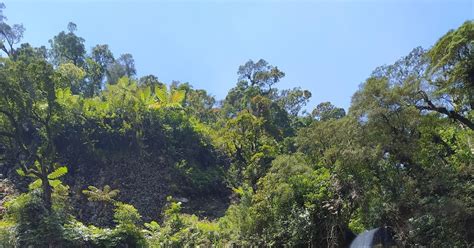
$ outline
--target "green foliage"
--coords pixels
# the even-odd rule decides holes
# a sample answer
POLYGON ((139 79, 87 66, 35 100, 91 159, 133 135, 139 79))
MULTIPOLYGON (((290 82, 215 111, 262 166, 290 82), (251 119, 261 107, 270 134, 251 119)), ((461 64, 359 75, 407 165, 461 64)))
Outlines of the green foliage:
MULTIPOLYGON (((49 185, 51 186, 53 190, 57 188, 62 182, 58 179, 63 176, 68 172, 67 167, 63 166, 59 167, 49 174, 47 176, 49 185)), ((41 178, 39 178, 33 174, 31 174, 30 177, 35 178, 38 178, 31 183, 30 183, 28 187, 30 191, 38 189, 41 187, 43 183, 41 178)), ((24 172, 21 170, 16 171, 21 175, 25 176, 24 172)), ((39 167, 39 162, 38 165, 39 167)))
POLYGON ((252 203, 253 189, 250 187, 244 186, 233 190, 239 197, 239 203, 230 205, 226 212, 225 216, 219 220, 219 226, 221 229, 223 240, 226 243, 239 245, 244 246, 248 246, 252 244, 252 241, 247 237, 251 237, 253 229, 253 218, 252 213, 250 210, 252 203))
POLYGON ((70 88, 73 94, 77 94, 80 92, 87 90, 82 88, 86 86, 83 86, 83 80, 86 75, 85 71, 79 67, 73 64, 68 62, 69 63, 64 63, 59 65, 56 71, 56 79, 57 81, 56 86, 63 88, 70 88))
POLYGON ((332 119, 339 119, 345 116, 346 114, 344 109, 336 107, 329 102, 324 102, 319 104, 318 104, 315 109, 311 112, 312 117, 317 119, 320 121, 324 121, 332 119))
POLYGON ((206 247, 214 245, 219 242, 219 228, 217 223, 204 220, 199 220, 197 216, 184 214, 181 213, 181 202, 176 202, 170 197, 168 197, 168 205, 164 212, 164 221, 161 226, 156 222, 145 223, 145 233, 150 247, 198 247, 202 246, 206 247))
POLYGON ((10 235, 14 233, 16 239, 15 244, 21 247, 33 246, 38 247, 46 247, 49 245, 59 245, 63 244, 62 231, 62 225, 67 218, 63 212, 65 206, 59 203, 55 205, 52 212, 46 209, 42 200, 37 193, 33 192, 32 193, 22 194, 6 203, 7 213, 5 219, 10 226, 14 224, 14 228, 11 226, 10 235))
POLYGON ((0 221, 0 246, 5 248, 14 247, 17 241, 15 235, 15 224, 14 222, 4 221, 0 221))
POLYGON ((84 44, 85 40, 74 33, 77 28, 76 24, 70 22, 68 25, 68 31, 67 33, 63 31, 61 32, 50 40, 52 56, 55 64, 58 65, 65 63, 70 62, 77 66, 82 66, 84 62, 84 57, 86 52, 84 44))
POLYGON ((319 103, 310 115, 303 109, 312 94, 300 88, 278 90, 275 86, 286 74, 264 60, 250 61, 239 67, 237 84, 220 104, 204 90, 194 88, 188 83, 173 82, 168 87, 152 74, 138 79, 132 54, 123 54, 115 59, 107 44, 97 45, 86 55, 84 39, 75 35, 76 25, 70 22, 67 32, 61 32, 51 40, 51 51, 26 44, 13 48, 21 40, 24 28, 20 25, 9 26, 0 12, 0 49, 9 56, 0 60, 0 167, 24 194, 1 194, 0 247, 266 247, 346 247, 350 241, 350 230, 359 233, 366 229, 385 226, 394 231, 397 245, 404 246, 467 247, 474 242, 472 227, 474 207, 472 182, 474 153, 473 113, 474 30, 472 21, 467 21, 460 28, 448 32, 429 50, 417 48, 394 64, 377 68, 354 95, 348 112, 327 102, 319 103), (164 203, 164 196, 169 194, 185 196, 182 203, 170 198, 164 203), (121 188, 121 197, 136 206, 118 201, 119 192, 103 182, 121 188), (69 187, 62 182, 71 182, 71 192, 82 192, 87 198, 70 195, 69 187), (221 210, 216 210, 208 200, 219 202, 221 210), (84 183, 105 186, 84 188, 84 183), (231 202, 224 214, 225 202, 229 197, 231 202), (153 222, 161 210, 163 218, 153 222), (202 216, 220 217, 210 221, 202 216))
POLYGON ((87 196, 89 201, 110 202, 114 202, 114 198, 117 196, 120 191, 116 189, 112 190, 110 186, 109 185, 105 185, 102 190, 94 186, 88 186, 88 189, 82 191, 83 194, 87 196))

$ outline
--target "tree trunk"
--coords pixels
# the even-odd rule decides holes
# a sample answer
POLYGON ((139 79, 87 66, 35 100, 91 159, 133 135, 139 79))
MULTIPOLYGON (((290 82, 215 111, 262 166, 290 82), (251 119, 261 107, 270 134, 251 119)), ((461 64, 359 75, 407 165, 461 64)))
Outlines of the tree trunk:
POLYGON ((49 211, 51 211, 52 207, 52 190, 51 185, 50 185, 48 180, 47 175, 42 178, 43 197, 43 199, 46 209, 49 211))

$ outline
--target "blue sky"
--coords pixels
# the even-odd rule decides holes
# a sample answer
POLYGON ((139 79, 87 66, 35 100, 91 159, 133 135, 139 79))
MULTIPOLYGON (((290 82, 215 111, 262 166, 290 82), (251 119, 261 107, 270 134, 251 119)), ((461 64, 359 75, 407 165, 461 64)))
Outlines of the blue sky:
POLYGON ((311 91, 313 96, 306 109, 310 110, 321 101, 329 101, 347 109, 352 95, 377 66, 392 63, 418 46, 428 48, 450 29, 456 28, 469 19, 474 19, 474 0, 418 1, 261 1, 257 3, 250 1, 72 1, 17 1, 4 1, 6 8, 5 13, 9 23, 23 23, 26 29, 24 40, 35 46, 48 45, 48 40, 67 27, 69 20, 78 25, 77 34, 85 39, 88 50, 96 44, 108 44, 116 57, 123 53, 131 53, 135 60, 138 76, 154 74, 162 81, 168 83, 174 80, 189 82, 197 88, 203 88, 219 99, 223 99, 229 89, 236 84, 238 66, 250 59, 256 60, 263 58, 286 73, 286 77, 279 83, 278 88, 290 88, 298 86, 311 91))

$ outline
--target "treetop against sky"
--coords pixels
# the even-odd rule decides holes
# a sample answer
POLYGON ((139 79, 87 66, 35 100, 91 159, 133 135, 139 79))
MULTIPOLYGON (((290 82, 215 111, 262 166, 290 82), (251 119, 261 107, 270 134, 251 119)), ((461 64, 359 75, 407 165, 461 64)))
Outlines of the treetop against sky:
POLYGON ((22 23, 26 29, 24 41, 36 46, 45 45, 49 47, 48 40, 67 27, 67 23, 71 21, 77 24, 77 34, 85 39, 87 51, 97 44, 108 44, 114 54, 131 53, 135 59, 138 77, 154 73, 163 82, 169 83, 173 80, 189 82, 197 88, 204 88, 219 99, 223 99, 228 91, 237 81, 237 67, 250 59, 256 60, 263 58, 287 74, 277 87, 288 88, 299 86, 312 92, 312 99, 308 106, 309 111, 322 101, 330 101, 347 109, 352 95, 376 66, 392 63, 417 46, 428 48, 449 30, 457 27, 474 16, 473 1, 456 1, 298 1, 265 1, 257 3, 250 1, 83 1, 4 1, 6 6, 5 13, 11 23, 22 23))

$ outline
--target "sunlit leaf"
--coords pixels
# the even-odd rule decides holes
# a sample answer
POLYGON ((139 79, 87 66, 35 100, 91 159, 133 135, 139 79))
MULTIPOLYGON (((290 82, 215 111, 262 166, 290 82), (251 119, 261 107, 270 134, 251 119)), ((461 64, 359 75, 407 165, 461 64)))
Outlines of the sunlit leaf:
POLYGON ((35 180, 34 182, 30 183, 28 187, 30 191, 31 190, 34 190, 40 188, 42 184, 42 180, 40 179, 35 180))
POLYGON ((68 170, 66 166, 63 166, 58 168, 48 175, 48 179, 56 179, 64 175, 68 172, 68 170))

